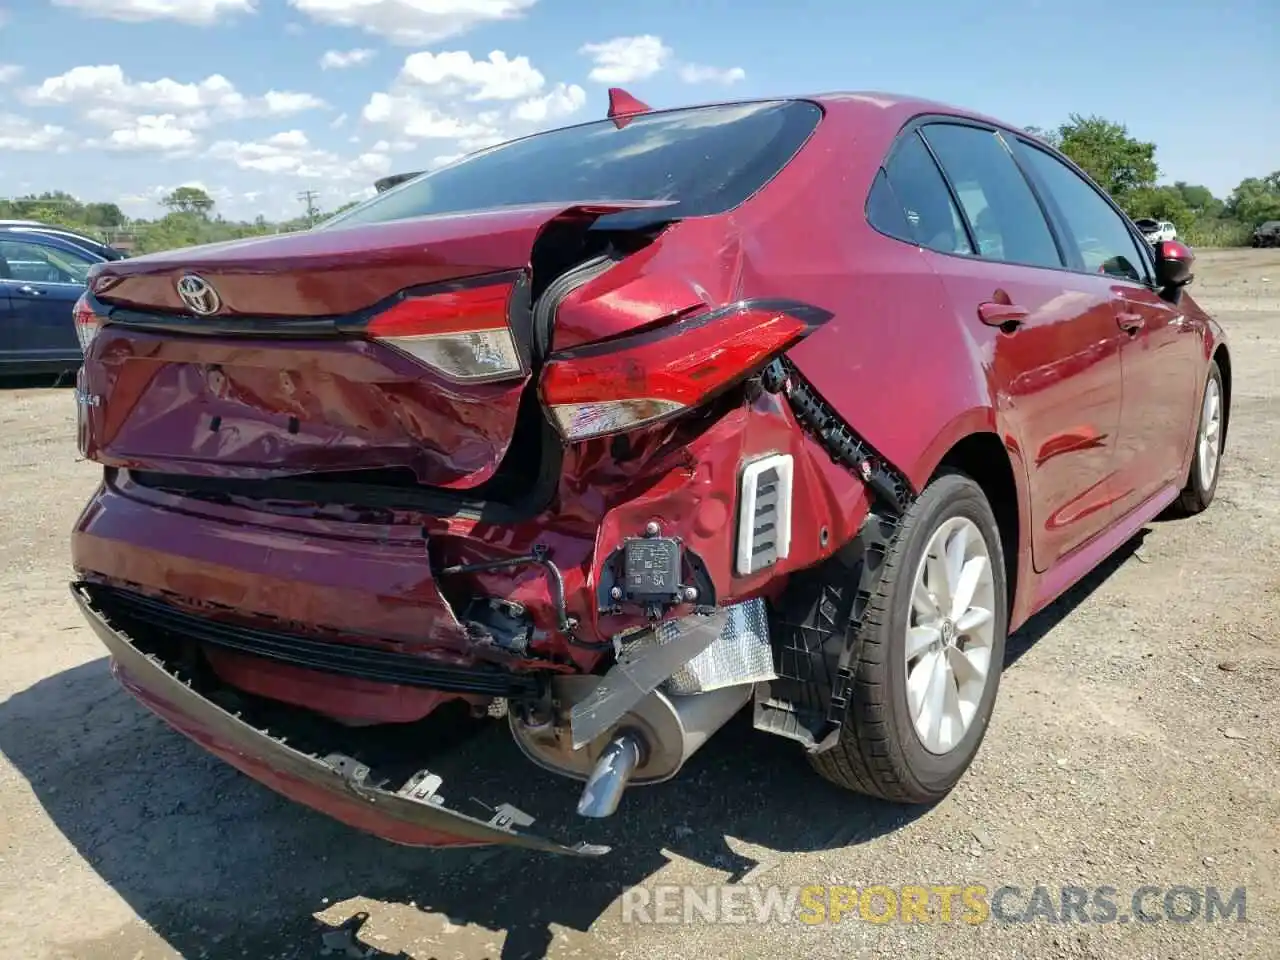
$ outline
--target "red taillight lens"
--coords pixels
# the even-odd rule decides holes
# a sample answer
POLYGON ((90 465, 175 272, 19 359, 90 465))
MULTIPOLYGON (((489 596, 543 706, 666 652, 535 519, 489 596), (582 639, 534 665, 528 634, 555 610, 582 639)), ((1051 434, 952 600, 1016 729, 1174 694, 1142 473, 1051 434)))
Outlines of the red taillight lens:
POLYGON ((503 281, 440 291, 406 298, 372 319, 364 330, 369 336, 403 351, 450 379, 462 382, 483 382, 519 376, 524 373, 524 364, 508 323, 508 305, 513 287, 513 282, 503 281))
POLYGON ((88 301, 87 294, 82 294, 74 306, 73 311, 73 319, 82 354, 87 355, 89 347, 99 331, 103 323, 103 318, 95 313, 88 301))
POLYGON ((562 436, 572 441, 624 431, 670 417, 700 404, 758 371, 774 356, 798 342, 818 321, 803 314, 762 306, 738 305, 639 336, 581 349, 548 363, 540 380, 543 400, 562 436))

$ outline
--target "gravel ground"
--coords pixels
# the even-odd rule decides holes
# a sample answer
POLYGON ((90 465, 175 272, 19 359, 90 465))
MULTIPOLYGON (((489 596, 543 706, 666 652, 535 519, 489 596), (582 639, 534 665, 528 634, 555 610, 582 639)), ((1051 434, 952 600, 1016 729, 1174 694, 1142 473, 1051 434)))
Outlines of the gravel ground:
POLYGON ((587 864, 498 850, 447 854, 396 848, 292 805, 211 758, 144 712, 110 679, 106 658, 68 598, 67 530, 97 480, 94 466, 75 461, 71 391, 30 386, 0 391, 0 542, 5 543, 0 603, 0 956, 39 958, 280 957, 356 956, 429 958, 768 956, 1029 957, 1276 958, 1280 933, 1280 574, 1280 251, 1204 252, 1194 293, 1226 324, 1233 339, 1236 384, 1227 456, 1215 506, 1192 521, 1156 522, 1095 575, 1014 637, 993 725, 973 769, 949 799, 929 810, 905 810, 846 795, 819 782, 789 743, 751 731, 745 717, 717 736, 672 785, 629 793, 617 817, 587 827, 572 814, 574 787, 528 766, 498 730, 433 763, 450 785, 468 776, 477 796, 514 801, 559 835, 614 843, 615 854, 587 864), (1114 887, 1121 917, 1142 885, 1246 888, 1247 922, 1061 923, 872 923, 853 914, 839 923, 624 923, 623 891, 640 884, 732 885, 759 890, 765 885, 1015 885, 1022 889, 1004 911, 1022 912, 1034 886, 1114 887))

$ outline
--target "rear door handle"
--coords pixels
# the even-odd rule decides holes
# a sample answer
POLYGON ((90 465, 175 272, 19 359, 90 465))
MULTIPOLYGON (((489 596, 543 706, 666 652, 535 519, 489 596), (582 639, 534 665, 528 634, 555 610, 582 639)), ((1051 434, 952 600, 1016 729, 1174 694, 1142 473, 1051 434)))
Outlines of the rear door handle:
POLYGON ((30 296, 43 296, 45 292, 26 283, 18 288, 18 291, 23 294, 30 296))
POLYGON ((1121 311, 1117 313, 1117 321, 1119 326, 1127 333, 1131 335, 1137 334, 1145 325, 1145 319, 1141 314, 1125 311, 1121 311))
POLYGON ((983 323, 991 326, 1004 327, 1018 327, 1027 320, 1030 314, 1029 310, 1018 305, 995 302, 982 302, 978 308, 978 314, 983 323))

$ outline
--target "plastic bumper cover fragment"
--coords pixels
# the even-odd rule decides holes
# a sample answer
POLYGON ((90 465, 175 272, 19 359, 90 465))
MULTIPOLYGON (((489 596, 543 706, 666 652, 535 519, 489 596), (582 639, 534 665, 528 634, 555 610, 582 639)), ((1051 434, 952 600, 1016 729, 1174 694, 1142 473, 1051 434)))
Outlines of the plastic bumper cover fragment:
POLYGON ((135 697, 173 727, 244 772, 290 798, 320 810, 348 824, 399 843, 423 846, 475 846, 501 844, 572 856, 595 857, 609 852, 610 847, 585 843, 569 845, 522 831, 534 820, 506 803, 492 808, 490 819, 484 820, 447 808, 438 796, 439 778, 432 775, 411 781, 400 794, 367 783, 368 768, 339 754, 323 758, 300 752, 216 705, 169 670, 161 660, 144 652, 95 608, 89 591, 74 583, 71 591, 84 616, 112 656, 114 674, 135 697))

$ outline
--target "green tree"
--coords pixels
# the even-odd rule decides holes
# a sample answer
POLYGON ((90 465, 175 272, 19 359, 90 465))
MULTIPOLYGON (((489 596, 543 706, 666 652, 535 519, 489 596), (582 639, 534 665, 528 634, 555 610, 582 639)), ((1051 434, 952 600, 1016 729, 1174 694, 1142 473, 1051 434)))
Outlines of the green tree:
POLYGON ((1028 126, 1024 128, 1026 132, 1052 146, 1057 147, 1059 144, 1059 138, 1057 130, 1049 130, 1036 126, 1028 126))
POLYGON ((1174 183, 1174 188, 1180 193, 1183 201, 1189 210, 1194 216, 1215 218, 1221 216, 1225 206, 1222 200, 1214 196, 1208 188, 1200 185, 1191 185, 1182 180, 1174 183))
POLYGON ((1158 187, 1143 187, 1133 191, 1129 194, 1125 204, 1126 211, 1132 218, 1149 217, 1159 220, 1167 220, 1183 228, 1188 226, 1195 216, 1185 199, 1184 194, 1175 186, 1162 186, 1158 187))
POLYGON ((1226 213, 1231 217, 1245 224, 1251 229, 1268 220, 1280 220, 1280 170, 1263 177, 1247 178, 1238 185, 1226 203, 1226 213))
POLYGON ((1086 172, 1119 203, 1124 205, 1132 192, 1154 186, 1159 171, 1155 159, 1156 144, 1141 141, 1130 136, 1125 125, 1094 116, 1071 114, 1067 123, 1061 125, 1056 132, 1056 146, 1086 172))
POLYGON ((161 200, 162 205, 173 211, 184 214, 194 214, 207 219, 215 204, 214 200, 203 190, 197 187, 189 186, 183 186, 177 188, 161 200))

